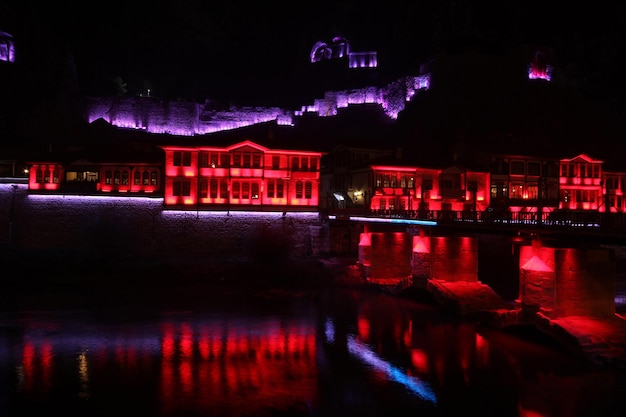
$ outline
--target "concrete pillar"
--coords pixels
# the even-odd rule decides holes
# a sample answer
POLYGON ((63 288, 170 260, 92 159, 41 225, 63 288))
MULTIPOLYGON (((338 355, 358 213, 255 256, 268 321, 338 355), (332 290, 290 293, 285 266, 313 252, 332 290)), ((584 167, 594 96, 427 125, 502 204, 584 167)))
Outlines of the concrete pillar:
POLYGON ((431 275, 431 266, 430 237, 427 237, 422 234, 418 236, 413 236, 412 261, 412 265, 413 285, 422 288, 426 288, 426 284, 431 275))
POLYGON ((615 315, 615 263, 613 250, 605 248, 582 248, 546 247, 535 243, 531 246, 521 246, 520 251, 520 278, 519 301, 521 308, 530 312, 539 311, 551 318, 571 316, 592 316, 601 317, 615 315))

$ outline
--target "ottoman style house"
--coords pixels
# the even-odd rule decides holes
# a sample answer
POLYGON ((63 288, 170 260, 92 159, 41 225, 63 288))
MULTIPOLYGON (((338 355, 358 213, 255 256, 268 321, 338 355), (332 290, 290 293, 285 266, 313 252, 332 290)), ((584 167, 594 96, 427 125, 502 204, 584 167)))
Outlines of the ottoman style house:
POLYGON ((185 146, 163 146, 165 153, 165 163, 164 206, 199 206, 205 208, 224 209, 308 210, 316 210, 319 204, 320 166, 321 152, 269 149, 251 141, 245 141, 224 147, 208 146, 189 147, 185 146))

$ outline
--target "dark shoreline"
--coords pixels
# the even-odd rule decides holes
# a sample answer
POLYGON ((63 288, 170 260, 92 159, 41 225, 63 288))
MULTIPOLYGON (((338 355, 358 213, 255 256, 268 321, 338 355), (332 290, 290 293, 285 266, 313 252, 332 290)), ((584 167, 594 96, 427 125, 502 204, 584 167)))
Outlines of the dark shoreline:
POLYGON ((351 259, 328 259, 309 258, 300 260, 287 260, 272 264, 249 261, 148 260, 90 264, 83 262, 71 263, 55 262, 51 265, 41 259, 20 260, 13 265, 23 265, 26 261, 29 268, 15 268, 0 279, 3 289, 0 299, 0 311, 46 310, 107 308, 166 309, 193 309, 235 303, 245 303, 253 298, 278 298, 288 295, 311 295, 329 288, 351 286, 366 288, 367 283, 354 275, 354 268, 350 268, 351 259))

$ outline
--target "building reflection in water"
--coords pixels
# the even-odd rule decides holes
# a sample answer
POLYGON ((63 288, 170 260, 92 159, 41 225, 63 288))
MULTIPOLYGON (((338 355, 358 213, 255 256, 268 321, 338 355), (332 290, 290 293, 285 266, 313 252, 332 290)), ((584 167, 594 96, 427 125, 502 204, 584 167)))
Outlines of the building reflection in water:
POLYGON ((23 412, 39 412, 55 405, 70 403, 92 410, 112 411, 117 407, 136 407, 146 415, 201 414, 207 410, 222 415, 259 415, 260 410, 298 415, 345 415, 357 411, 383 412, 391 397, 400 409, 419 407, 420 416, 473 414, 530 417, 609 415, 625 400, 617 396, 625 381, 614 372, 593 369, 553 346, 523 340, 512 334, 479 328, 475 323, 449 321, 430 309, 387 297, 371 296, 341 299, 341 306, 318 304, 319 311, 306 318, 297 315, 233 316, 226 314, 215 316, 173 315, 147 322, 83 322, 75 318, 39 315, 21 323, 22 329, 10 337, 0 332, 0 370, 5 392, 13 392, 8 403, 17 404, 23 412))

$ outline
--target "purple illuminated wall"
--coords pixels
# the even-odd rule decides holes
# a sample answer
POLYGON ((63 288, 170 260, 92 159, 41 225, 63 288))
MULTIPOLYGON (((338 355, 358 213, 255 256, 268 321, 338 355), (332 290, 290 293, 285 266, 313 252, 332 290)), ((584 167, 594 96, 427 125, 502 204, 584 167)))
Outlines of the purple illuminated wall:
POLYGON ((371 103, 380 105, 390 118, 395 119, 405 106, 418 91, 428 89, 430 85, 430 75, 406 76, 384 87, 367 87, 359 89, 326 92, 323 98, 316 99, 312 105, 304 105, 299 112, 275 107, 232 107, 224 111, 208 110, 203 104, 175 101, 164 101, 159 99, 146 97, 102 98, 92 98, 87 101, 88 122, 90 123, 100 118, 117 127, 144 130, 151 133, 169 134, 181 136, 192 136, 239 128, 265 122, 274 121, 281 125, 293 125, 295 116, 301 116, 305 113, 316 113, 320 116, 333 116, 337 114, 338 109, 354 105, 371 103))

